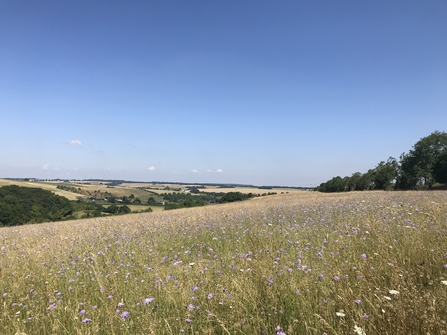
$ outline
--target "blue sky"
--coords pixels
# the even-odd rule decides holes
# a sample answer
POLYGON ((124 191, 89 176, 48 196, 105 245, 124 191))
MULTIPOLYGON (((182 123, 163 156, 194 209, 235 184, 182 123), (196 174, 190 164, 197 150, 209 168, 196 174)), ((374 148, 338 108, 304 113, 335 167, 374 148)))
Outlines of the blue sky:
POLYGON ((0 1, 0 177, 22 177, 87 179, 91 178, 136 180, 298 186, 317 185, 337 175, 344 176, 366 171, 391 156, 397 158, 421 138, 436 130, 447 131, 447 1, 262 1, 0 1))

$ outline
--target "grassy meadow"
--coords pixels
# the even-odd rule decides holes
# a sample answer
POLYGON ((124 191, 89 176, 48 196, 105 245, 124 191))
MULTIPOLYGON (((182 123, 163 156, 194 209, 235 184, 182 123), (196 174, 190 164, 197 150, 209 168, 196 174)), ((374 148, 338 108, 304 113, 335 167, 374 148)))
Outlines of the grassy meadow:
POLYGON ((263 334, 447 334, 447 192, 376 192, 325 194, 314 192, 297 192, 236 203, 180 210, 21 226, 0 229, 0 334, 263 334))

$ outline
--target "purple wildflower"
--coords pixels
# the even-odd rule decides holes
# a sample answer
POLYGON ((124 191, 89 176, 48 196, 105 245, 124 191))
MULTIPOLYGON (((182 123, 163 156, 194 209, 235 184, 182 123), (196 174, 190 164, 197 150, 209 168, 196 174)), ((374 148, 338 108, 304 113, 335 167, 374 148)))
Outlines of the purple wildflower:
POLYGON ((368 258, 366 257, 368 256, 364 253, 360 256, 364 259, 368 258))
POLYGON ((130 313, 127 311, 123 311, 121 315, 121 319, 124 321, 128 318, 130 313))
POLYGON ((80 310, 79 314, 82 315, 83 315, 87 312, 85 311, 87 310, 84 309, 80 310))
POLYGON ((86 318, 82 320, 81 323, 87 323, 92 322, 92 320, 88 318, 86 318))
POLYGON ((187 322, 185 323, 189 323, 187 324, 191 323, 191 319, 187 318, 185 321, 187 322))
POLYGON ((360 305, 361 304, 361 300, 360 299, 356 299, 354 302, 358 305, 360 305))

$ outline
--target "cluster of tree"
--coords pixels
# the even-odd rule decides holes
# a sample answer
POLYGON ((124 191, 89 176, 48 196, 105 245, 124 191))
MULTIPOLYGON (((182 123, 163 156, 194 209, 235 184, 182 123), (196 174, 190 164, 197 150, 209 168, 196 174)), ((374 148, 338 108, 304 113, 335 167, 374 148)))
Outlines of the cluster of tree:
POLYGON ((181 188, 174 188, 167 186, 164 188, 163 189, 163 190, 170 191, 170 190, 175 191, 181 191, 181 188))
POLYGON ((38 188, 21 187, 14 185, 4 186, 0 188, 0 226, 13 226, 31 222, 59 221, 73 213, 73 208, 71 202, 66 198, 56 195, 49 191, 38 188))
POLYGON ((219 203, 226 203, 240 201, 246 200, 257 196, 251 193, 246 194, 239 192, 228 192, 220 199, 219 203))
POLYGON ((128 206, 124 205, 122 206, 118 206, 114 204, 113 204, 103 209, 103 212, 111 214, 127 214, 131 212, 131 210, 128 206))
POLYGON ((203 201, 207 203, 218 203, 221 198, 226 194, 222 192, 200 192, 199 194, 183 193, 178 193, 174 192, 172 193, 168 193, 164 194, 163 199, 164 200, 177 203, 184 201, 199 201, 197 200, 203 201))
POLYGON ((107 201, 113 204, 117 203, 118 202, 126 205, 129 204, 134 204, 138 205, 142 203, 140 199, 139 198, 134 196, 134 194, 131 194, 129 197, 125 196, 120 197, 110 196, 107 199, 107 201))
POLYGON ((153 197, 149 197, 147 201, 148 206, 149 205, 156 206, 162 206, 163 204, 163 203, 158 201, 153 197))
POLYGON ((351 177, 343 177, 337 176, 317 187, 316 190, 323 192, 340 192, 358 190, 394 190, 429 189, 439 184, 447 184, 447 133, 436 131, 429 135, 419 140, 408 153, 403 153, 398 162, 395 158, 391 157, 386 161, 382 161, 374 168, 363 174, 359 172, 354 173, 351 177))
MULTIPOLYGON (((84 218, 93 217, 97 217, 105 215, 114 215, 130 213, 131 209, 127 205, 118 206, 114 204, 108 207, 106 207, 94 202, 81 200, 71 201, 63 197, 56 195, 50 191, 39 188, 22 187, 14 185, 0 187, 0 226, 12 226, 30 223, 36 223, 77 219, 79 216, 84 218)), ((152 209, 148 209, 145 211, 152 211, 152 209)))

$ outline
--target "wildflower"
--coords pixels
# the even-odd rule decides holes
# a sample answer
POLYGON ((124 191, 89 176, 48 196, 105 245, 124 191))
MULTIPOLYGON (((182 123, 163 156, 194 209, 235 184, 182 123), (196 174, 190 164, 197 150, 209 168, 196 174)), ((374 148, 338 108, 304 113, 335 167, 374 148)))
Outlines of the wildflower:
POLYGON ((195 292, 196 291, 200 288, 196 287, 198 286, 194 286, 190 289, 195 292))
POLYGON ((396 295, 400 293, 396 290, 389 290, 389 293, 393 295, 396 295))
POLYGON ((322 279, 324 278, 324 274, 319 274, 319 278, 322 279))
POLYGON ((87 312, 85 311, 87 310, 84 309, 80 310, 79 314, 82 315, 83 315, 87 312))
POLYGON ((208 299, 212 299, 213 298, 213 294, 211 293, 209 293, 207 297, 208 299))
POLYGON ((122 302, 118 302, 118 305, 116 306, 120 307, 124 306, 124 303, 122 302))
POLYGON ((7 297, 8 295, 8 293, 4 293, 3 296, 3 297, 7 297))
POLYGON ((368 258, 366 257, 368 256, 364 253, 360 256, 364 259, 368 258))
POLYGON ((361 300, 360 299, 356 299, 354 302, 358 305, 360 305, 361 304, 361 300))
POLYGON ((282 331, 282 328, 278 325, 275 329, 277 335, 286 335, 286 333, 282 331))
POLYGON ((334 276, 334 280, 337 281, 341 280, 340 279, 340 277, 338 276, 334 276))
POLYGON ((347 316, 344 314, 346 313, 341 312, 336 312, 336 316, 343 317, 347 316))
POLYGON ((82 320, 81 323, 88 323, 92 322, 92 320, 88 318, 86 318, 82 320))
POLYGON ((123 311, 121 315, 121 319, 124 321, 127 319, 130 313, 127 311, 123 311))
POLYGON ((185 321, 187 322, 185 323, 189 323, 187 324, 191 323, 191 319, 187 318, 185 321))
POLYGON ((193 304, 189 304, 187 308, 189 311, 193 311, 194 309, 194 305, 193 304))

